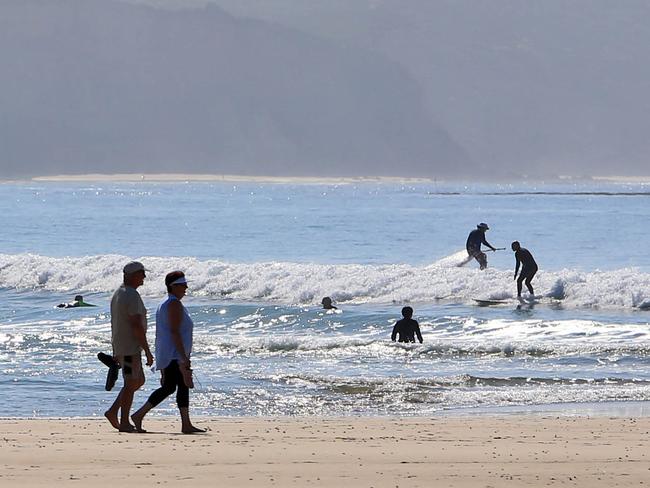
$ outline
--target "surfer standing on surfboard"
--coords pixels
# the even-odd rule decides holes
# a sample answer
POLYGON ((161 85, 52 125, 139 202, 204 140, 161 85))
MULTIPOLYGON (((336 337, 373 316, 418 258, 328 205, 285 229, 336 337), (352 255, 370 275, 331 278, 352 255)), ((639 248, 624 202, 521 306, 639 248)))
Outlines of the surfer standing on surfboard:
POLYGON ((480 264, 480 269, 482 270, 487 268, 487 255, 481 251, 481 244, 483 244, 490 248, 493 251, 498 250, 486 241, 485 232, 490 229, 486 223, 481 223, 477 225, 477 229, 473 230, 469 235, 466 244, 466 248, 468 255, 468 259, 473 258, 480 264))
POLYGON ((514 277, 517 281, 517 294, 518 298, 521 298, 522 284, 524 281, 532 297, 534 297, 534 292, 531 281, 538 270, 538 267, 531 253, 526 249, 521 247, 519 241, 514 241, 511 245, 512 250, 515 252, 516 264, 514 277), (517 278, 517 274, 521 263, 522 269, 518 279, 517 278))

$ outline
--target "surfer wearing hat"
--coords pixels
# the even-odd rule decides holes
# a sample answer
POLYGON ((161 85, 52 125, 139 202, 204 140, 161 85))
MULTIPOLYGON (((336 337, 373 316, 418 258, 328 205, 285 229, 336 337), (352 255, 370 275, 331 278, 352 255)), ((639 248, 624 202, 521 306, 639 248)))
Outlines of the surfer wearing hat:
POLYGON ((498 250, 486 241, 485 231, 489 230, 489 226, 485 223, 480 223, 475 230, 471 231, 467 239, 466 248, 468 255, 468 259, 474 258, 480 265, 480 269, 482 270, 487 268, 487 255, 481 251, 481 245, 483 244, 488 247, 493 251, 498 250))

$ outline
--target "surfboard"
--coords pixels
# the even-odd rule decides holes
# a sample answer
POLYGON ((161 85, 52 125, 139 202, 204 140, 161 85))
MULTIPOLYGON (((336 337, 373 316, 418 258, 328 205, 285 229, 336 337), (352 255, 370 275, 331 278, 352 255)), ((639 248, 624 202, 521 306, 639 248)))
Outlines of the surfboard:
POLYGON ((474 299, 478 306, 486 306, 509 305, 533 305, 541 303, 536 299, 478 299, 474 299))
POLYGON ((475 303, 476 301, 479 306, 488 306, 499 305, 503 305, 511 303, 509 300, 494 300, 478 299, 474 299, 475 303))
POLYGON ((521 299, 515 301, 515 304, 518 305, 533 306, 541 303, 540 300, 536 299, 521 299))

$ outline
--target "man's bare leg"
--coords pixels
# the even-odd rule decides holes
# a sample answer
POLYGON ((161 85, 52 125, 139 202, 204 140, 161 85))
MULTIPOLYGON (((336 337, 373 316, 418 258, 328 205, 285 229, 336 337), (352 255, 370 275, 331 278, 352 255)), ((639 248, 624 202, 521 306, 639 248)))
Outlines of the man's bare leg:
POLYGON ((116 399, 108 410, 104 412, 104 415, 115 429, 120 430, 120 425, 118 417, 118 414, 121 402, 122 393, 124 386, 120 391, 116 398, 116 399))
POLYGON ((138 379, 132 379, 126 381, 123 389, 121 393, 120 412, 120 426, 119 428, 120 432, 132 432, 136 429, 134 427, 130 422, 130 411, 133 401, 134 393, 145 383, 138 379))

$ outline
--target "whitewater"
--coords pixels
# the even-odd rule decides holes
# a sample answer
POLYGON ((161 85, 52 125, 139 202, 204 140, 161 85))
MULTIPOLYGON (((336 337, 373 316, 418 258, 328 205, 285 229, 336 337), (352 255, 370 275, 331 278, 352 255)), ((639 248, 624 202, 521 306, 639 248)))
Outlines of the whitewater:
MULTIPOLYGON (((192 296, 218 300, 265 301, 287 304, 317 304, 326 295, 341 303, 427 303, 441 301, 470 304, 477 298, 492 300, 512 299, 516 297, 512 270, 489 269, 481 272, 474 265, 458 266, 466 255, 464 250, 429 265, 415 266, 404 264, 377 265, 351 264, 332 265, 288 262, 236 263, 192 258, 140 256, 135 257, 146 264, 150 278, 140 291, 142 295, 154 297, 160 294, 160 285, 169 269, 183 269, 192 279, 192 296)), ((107 293, 119 286, 120 276, 114 271, 133 258, 127 256, 109 255, 57 258, 28 254, 10 255, 0 254, 0 287, 17 289, 75 293, 102 292, 107 293)), ((535 280, 539 298, 549 298, 548 304, 569 308, 601 308, 650 309, 650 274, 640 272, 636 267, 616 270, 587 272, 573 269, 540 272, 535 280)))
MULTIPOLYGON (((0 416, 100 416, 115 395, 103 391, 105 368, 95 359, 98 351, 110 352, 109 296, 120 283, 122 265, 132 259, 142 260, 147 269, 147 280, 140 290, 149 311, 150 343, 154 341, 153 312, 164 296, 163 276, 174 268, 184 270, 191 284, 185 302, 196 324, 194 365, 198 382, 191 402, 198 413, 221 415, 433 415, 441 412, 569 407, 583 412, 599 405, 637 406, 650 399, 650 260, 647 255, 645 229, 650 190, 646 185, 593 182, 493 184, 417 183, 288 184, 167 182, 0 183, 0 386, 11 393, 0 398, 0 416), (517 302, 511 241, 517 239, 532 252, 541 268, 534 281, 537 302, 517 302), (480 272, 475 261, 462 266, 466 235, 481 221, 489 222, 488 242, 509 250, 488 253, 489 269, 480 272), (413 306, 424 337, 424 344, 392 344, 389 332, 405 304, 413 306), (55 307, 78 294, 97 307, 62 310, 55 307), (318 306, 323 296, 330 296, 340 309, 329 313, 318 306), (491 307, 479 307, 476 300, 502 300, 491 307)), ((157 383, 156 374, 148 371, 144 397, 157 383)), ((160 408, 157 414, 175 414, 171 401, 160 408)))

